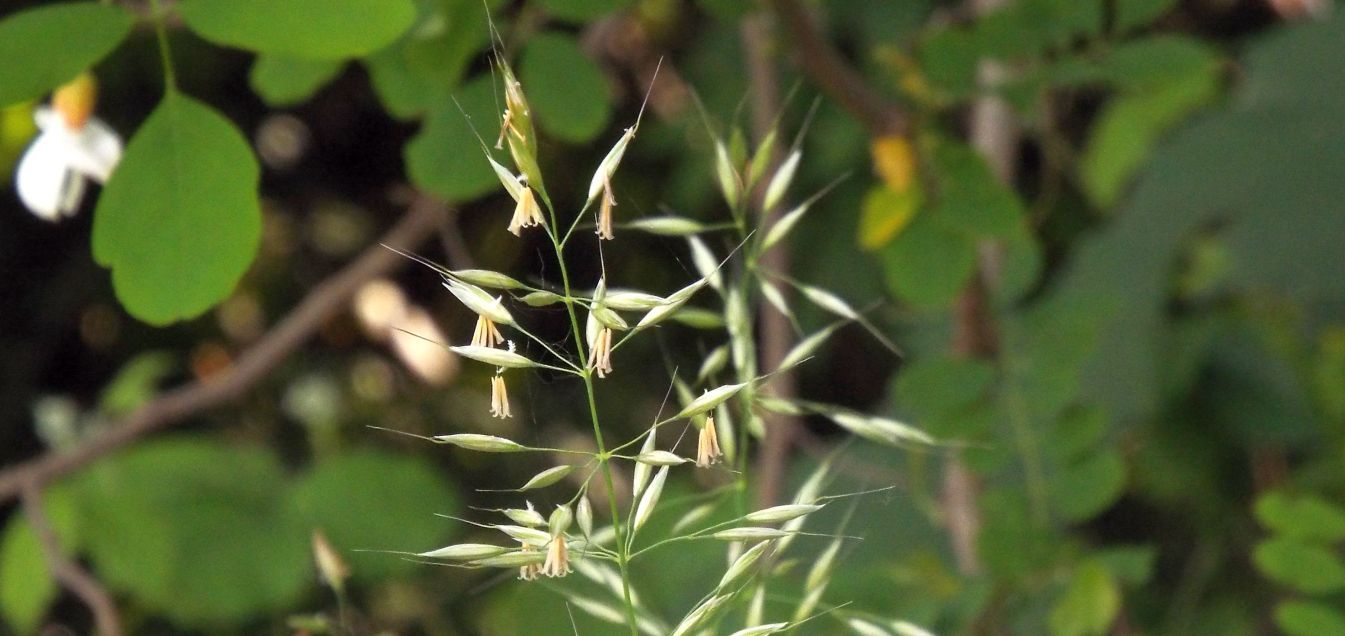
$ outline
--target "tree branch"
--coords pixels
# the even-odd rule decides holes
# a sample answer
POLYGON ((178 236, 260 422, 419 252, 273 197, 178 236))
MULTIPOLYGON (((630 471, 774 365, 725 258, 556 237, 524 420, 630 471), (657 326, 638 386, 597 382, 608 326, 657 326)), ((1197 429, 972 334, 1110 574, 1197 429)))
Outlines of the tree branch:
POLYGON ((795 51, 795 60, 801 70, 830 98, 840 104, 865 126, 873 135, 903 135, 909 132, 909 118, 900 106, 872 88, 823 37, 814 20, 797 0, 764 0, 777 17, 795 51))
MULTIPOLYGON (((378 245, 372 245, 355 261, 316 287, 283 319, 260 340, 238 357, 236 364, 218 376, 200 380, 167 392, 118 421, 106 431, 69 452, 49 453, 0 472, 0 503, 14 498, 29 488, 38 489, 55 478, 69 473, 156 430, 166 428, 200 413, 227 403, 239 397, 308 340, 328 318, 345 307, 353 295, 363 283, 397 268, 410 261, 378 245)), ((384 244, 408 249, 436 232, 445 215, 447 206, 437 201, 422 197, 415 200, 401 220, 379 241, 384 244)))
POLYGON ((123 632, 116 607, 109 593, 96 579, 63 553, 59 539, 46 514, 39 486, 29 483, 23 489, 21 494, 24 513, 41 547, 48 570, 55 580, 85 603, 93 613, 98 632, 104 636, 121 636, 123 632))

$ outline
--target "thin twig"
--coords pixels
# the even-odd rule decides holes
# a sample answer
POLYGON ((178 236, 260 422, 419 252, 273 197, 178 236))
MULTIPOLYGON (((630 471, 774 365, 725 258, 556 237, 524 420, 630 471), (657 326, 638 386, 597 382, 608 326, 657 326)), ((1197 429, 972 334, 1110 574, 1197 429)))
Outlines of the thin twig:
MULTIPOLYGON (((758 143, 770 134, 778 119, 781 101, 775 66, 770 51, 771 27, 766 14, 757 13, 747 16, 740 27, 750 82, 751 121, 754 138, 758 143)), ((786 460, 801 425, 798 417, 771 413, 766 418, 767 433, 758 456, 755 498, 758 508, 776 504, 784 476, 786 460)), ((762 303, 760 369, 776 369, 793 346, 794 336, 790 318, 768 303, 762 303)), ((772 271, 789 272, 791 259, 787 244, 782 242, 759 257, 761 266, 772 271)), ((796 377, 792 371, 785 371, 772 383, 770 389, 775 398, 790 399, 796 395, 796 377)), ((762 183, 768 182, 783 160, 778 144, 770 157, 762 183)), ((780 205, 775 209, 763 210, 759 227, 770 227, 780 216, 780 205)), ((751 195, 758 204, 763 200, 764 191, 760 187, 751 195)))
POLYGON ((786 34, 788 41, 795 51, 795 59, 801 70, 829 97, 840 104, 866 127, 873 135, 890 135, 908 133, 910 119, 901 107, 874 89, 865 79, 842 58, 838 51, 824 39, 812 17, 798 0, 767 0, 766 4, 773 10, 786 34))
POLYGON ((353 295, 366 282, 411 262, 383 247, 379 243, 410 248, 434 233, 445 215, 446 205, 428 198, 418 198, 394 227, 355 261, 316 287, 280 322, 255 344, 240 355, 235 365, 219 375, 169 391, 116 422, 103 433, 68 452, 49 453, 0 472, 0 503, 16 497, 26 488, 36 489, 154 431, 171 426, 207 410, 226 404, 238 398, 307 341, 330 317, 345 308, 353 295))
POLYGON ((93 613, 98 632, 104 636, 121 636, 123 632, 116 606, 107 590, 95 578, 66 556, 62 550, 59 538, 47 517, 40 489, 36 484, 27 483, 21 493, 24 514, 36 536, 43 553, 48 570, 54 579, 86 604, 93 613))

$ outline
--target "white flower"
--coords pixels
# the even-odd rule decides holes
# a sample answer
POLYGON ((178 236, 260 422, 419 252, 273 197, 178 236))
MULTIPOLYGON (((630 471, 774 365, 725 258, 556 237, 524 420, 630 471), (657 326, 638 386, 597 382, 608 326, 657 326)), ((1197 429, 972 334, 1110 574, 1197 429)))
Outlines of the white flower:
POLYGON ((104 183, 122 156, 122 140, 106 123, 90 115, 94 91, 91 77, 83 76, 57 91, 53 101, 54 107, 38 107, 33 116, 41 132, 28 148, 18 165, 15 177, 17 191, 24 204, 38 217, 52 222, 74 215, 79 206, 89 179, 104 183))

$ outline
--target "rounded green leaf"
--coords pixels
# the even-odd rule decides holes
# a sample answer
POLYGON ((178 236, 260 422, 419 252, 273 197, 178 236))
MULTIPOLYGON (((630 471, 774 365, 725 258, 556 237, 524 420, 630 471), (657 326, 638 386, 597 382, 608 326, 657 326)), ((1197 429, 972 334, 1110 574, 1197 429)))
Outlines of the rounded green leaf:
POLYGON ((538 36, 529 42, 520 62, 520 80, 542 128, 560 139, 574 143, 589 142, 606 128, 611 115, 609 90, 601 72, 593 61, 582 52, 575 38, 565 35, 549 33, 538 36))
POLYGON ((1086 458, 1062 470, 1051 483, 1051 493, 1054 510, 1067 521, 1076 522, 1087 520, 1111 506, 1122 493, 1125 486, 1126 472, 1124 460, 1117 451, 1108 450, 1086 458))
POLYGON ((1262 496, 1257 502, 1255 508, 1256 517, 1264 525, 1283 535, 1296 538, 1333 542, 1345 539, 1345 510, 1321 498, 1308 494, 1293 496, 1280 491, 1272 491, 1262 496))
POLYGON ((0 106, 38 98, 48 91, 67 82, 99 61, 119 45, 129 32, 133 22, 132 16, 120 7, 86 2, 56 4, 22 11, 5 17, 0 23, 0 60, 5 60, 0 65, 0 106))
POLYGON ((307 532, 283 498, 285 474, 276 456, 264 448, 224 444, 203 438, 178 438, 145 443, 99 463, 77 482, 81 524, 96 531, 81 533, 99 576, 116 590, 133 597, 138 604, 183 626, 202 628, 277 613, 294 603, 314 578, 307 532))
MULTIPOLYGON (((418 186, 449 201, 463 202, 491 193, 499 187, 499 180, 487 161, 473 127, 484 137, 493 137, 497 132, 498 123, 493 85, 488 77, 480 77, 465 85, 455 96, 456 102, 448 101, 430 114, 420 132, 405 148, 405 158, 410 179, 418 186)), ((508 220, 506 216, 501 216, 499 225, 504 226, 508 220)))
POLYGON ((95 214, 92 242, 95 260, 111 269, 116 296, 131 314, 148 323, 161 325, 198 315, 228 296, 256 254, 260 233, 260 210, 257 195, 259 168, 247 142, 233 125, 208 106, 171 90, 128 144, 124 157, 101 195, 95 214))
POLYGON ((1345 634, 1345 614, 1324 604, 1300 601, 1287 601, 1278 605, 1275 610, 1275 622, 1289 636, 1318 636, 1326 634, 1345 634))
MULTIPOLYGON (((25 514, 20 512, 11 516, 0 539, 0 615, 16 633, 36 633, 39 621, 58 594, 58 589, 49 572, 43 552, 25 514)), ((77 543, 77 523, 76 510, 65 489, 53 489, 46 490, 43 497, 48 519, 64 550, 72 550, 77 543)))
POLYGON ((1050 633, 1056 636, 1080 636, 1105 633, 1115 619, 1120 607, 1120 590, 1116 582, 1104 565, 1096 561, 1088 561, 1078 567, 1063 596, 1052 609, 1049 618, 1050 633))
POLYGON ((362 550, 421 550, 428 546, 442 545, 452 527, 434 514, 454 514, 459 507, 456 491, 432 465, 417 458, 374 451, 361 451, 338 456, 318 464, 297 482, 290 494, 293 508, 308 529, 320 529, 348 563, 356 580, 373 581, 416 567, 414 563, 395 556, 362 550))
POLYGON ((416 9, 412 0, 184 0, 178 7, 178 12, 190 28, 210 42, 266 53, 282 54, 315 59, 341 59, 369 54, 393 42, 410 27, 416 16, 416 9))
POLYGON ((947 306, 956 298, 973 272, 976 260, 975 246, 972 240, 945 228, 930 214, 919 214, 901 235, 883 249, 881 254, 885 263, 885 273, 889 286, 900 298, 917 305, 931 307, 947 306))
POLYGON ((1271 579, 1309 594, 1319 594, 1345 589, 1345 564, 1328 548, 1285 538, 1274 538, 1258 545, 1253 552, 1253 560, 1257 567, 1271 579))
POLYGON ((336 60, 314 60, 289 56, 266 54, 258 56, 249 73, 249 82, 253 90, 270 106, 288 106, 304 102, 339 74, 344 66, 343 62, 336 60))

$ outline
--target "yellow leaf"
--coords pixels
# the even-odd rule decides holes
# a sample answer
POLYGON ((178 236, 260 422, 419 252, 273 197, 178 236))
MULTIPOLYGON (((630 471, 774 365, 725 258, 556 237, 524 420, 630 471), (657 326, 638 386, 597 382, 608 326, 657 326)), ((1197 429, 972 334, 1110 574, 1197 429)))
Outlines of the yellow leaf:
POLYGON ((862 206, 858 238, 860 246, 867 250, 876 250, 886 245, 896 238, 914 217, 920 206, 922 194, 917 182, 905 191, 900 193, 886 186, 875 187, 866 194, 862 206))
POLYGON ((893 135, 875 138, 871 146, 871 151, 875 172, 887 187, 898 193, 903 193, 909 190, 915 180, 916 164, 916 156, 911 142, 906 137, 893 135))

